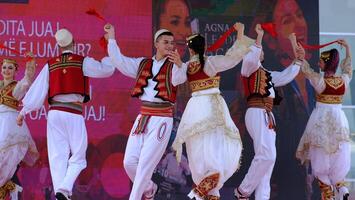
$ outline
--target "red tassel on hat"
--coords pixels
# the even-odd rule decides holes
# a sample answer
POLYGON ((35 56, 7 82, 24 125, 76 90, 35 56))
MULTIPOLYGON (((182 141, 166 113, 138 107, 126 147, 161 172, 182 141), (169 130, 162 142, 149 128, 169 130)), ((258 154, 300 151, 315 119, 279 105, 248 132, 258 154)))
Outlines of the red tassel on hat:
POLYGON ((94 16, 103 21, 106 22, 106 19, 94 9, 93 8, 88 10, 87 9, 86 14, 94 16))
POLYGON ((262 23, 261 26, 264 31, 268 33, 274 38, 278 37, 277 36, 276 27, 274 23, 269 22, 267 23, 262 23))
POLYGON ((227 39, 229 35, 231 35, 234 30, 235 30, 233 26, 231 26, 216 42, 209 47, 208 46, 207 51, 214 51, 221 47, 224 43, 226 39, 227 39))

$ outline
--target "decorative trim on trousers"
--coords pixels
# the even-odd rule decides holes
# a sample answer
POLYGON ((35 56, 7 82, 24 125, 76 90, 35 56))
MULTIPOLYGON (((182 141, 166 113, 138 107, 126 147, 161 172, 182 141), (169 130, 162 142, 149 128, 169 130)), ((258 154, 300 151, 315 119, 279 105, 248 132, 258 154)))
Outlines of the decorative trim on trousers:
POLYGON ((0 200, 1 200, 5 199, 8 194, 12 191, 15 190, 16 186, 15 183, 10 180, 11 181, 7 181, 1 188, 0 186, 0 200))
POLYGON ((334 190, 332 186, 330 185, 328 185, 319 180, 318 181, 321 192, 321 199, 324 200, 334 200, 335 196, 334 190))
POLYGON ((219 173, 217 173, 210 175, 205 178, 193 189, 194 193, 195 193, 202 198, 205 198, 205 200, 208 195, 209 197, 208 192, 210 191, 217 186, 217 185, 219 181, 220 175, 219 173))

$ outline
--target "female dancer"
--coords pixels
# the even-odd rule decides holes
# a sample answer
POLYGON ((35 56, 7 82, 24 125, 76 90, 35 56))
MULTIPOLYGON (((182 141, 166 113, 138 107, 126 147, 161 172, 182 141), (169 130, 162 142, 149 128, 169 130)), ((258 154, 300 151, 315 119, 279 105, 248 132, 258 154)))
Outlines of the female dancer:
POLYGON ((310 117, 303 135, 301 139, 295 156, 303 162, 310 160, 314 176, 318 179, 322 197, 322 200, 333 200, 335 197, 335 188, 338 195, 337 199, 348 200, 349 192, 345 185, 344 180, 346 175, 350 169, 350 154, 349 123, 342 109, 342 99, 352 77, 351 54, 349 46, 345 40, 338 40, 338 43, 346 49, 346 58, 342 61, 340 65, 342 72, 340 76, 335 74, 338 67, 339 59, 339 52, 335 49, 322 52, 319 62, 319 66, 324 75, 322 75, 314 71, 307 65, 302 66, 302 71, 316 91, 316 106, 310 117))
POLYGON ((239 131, 231 119, 228 108, 220 93, 219 87, 220 77, 218 73, 229 69, 235 66, 242 60, 244 55, 249 51, 249 46, 254 42, 244 36, 244 25, 240 23, 236 23, 234 27, 238 32, 237 40, 224 56, 204 56, 205 50, 205 38, 198 34, 188 37, 187 42, 190 54, 190 59, 187 64, 187 72, 185 77, 189 82, 192 92, 192 96, 187 105, 182 117, 173 146, 177 153, 178 161, 182 151, 182 144, 186 143, 187 154, 189 161, 189 165, 194 183, 197 185, 188 195, 191 199, 202 200, 216 200, 220 199, 219 191, 227 179, 238 169, 242 146, 239 131))
POLYGON ((28 52, 27 56, 32 58, 31 60, 27 61, 25 75, 23 79, 18 82, 14 80, 16 74, 18 70, 18 65, 16 61, 12 59, 4 59, 2 62, 1 74, 3 78, 0 82, 0 200, 4 199, 10 192, 11 199, 16 200, 18 193, 22 191, 22 187, 19 184, 16 174, 19 163, 22 161, 29 165, 33 165, 39 156, 37 149, 26 124, 19 126, 16 124, 16 120, 18 113, 19 102, 23 97, 30 86, 33 80, 35 72, 35 61, 32 54, 28 52))

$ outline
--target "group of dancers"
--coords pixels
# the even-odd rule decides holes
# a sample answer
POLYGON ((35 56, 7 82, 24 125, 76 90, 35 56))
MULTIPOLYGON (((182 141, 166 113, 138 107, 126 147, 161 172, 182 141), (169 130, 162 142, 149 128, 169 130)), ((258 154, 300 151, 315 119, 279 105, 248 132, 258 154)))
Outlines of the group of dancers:
POLYGON ((318 179, 323 200, 348 199, 349 193, 344 181, 350 167, 350 150, 349 125, 344 113, 341 109, 342 99, 352 77, 351 55, 349 46, 345 40, 337 40, 346 49, 346 58, 340 63, 342 74, 336 76, 339 60, 339 52, 335 49, 320 53, 319 66, 324 75, 314 71, 305 59, 305 49, 298 43, 295 33, 289 36, 294 52, 294 61, 282 71, 270 71, 262 65, 264 58, 262 43, 264 31, 258 23, 255 28, 257 35, 255 40, 244 35, 244 24, 235 22, 234 28, 237 33, 237 39, 224 55, 205 56, 206 43, 205 38, 199 34, 192 35, 185 40, 190 54, 190 60, 184 64, 174 46, 174 34, 166 29, 161 29, 156 32, 153 39, 156 54, 152 57, 131 58, 123 55, 115 38, 115 29, 110 23, 104 26, 108 55, 100 61, 74 54, 74 37, 68 29, 59 29, 55 35, 55 39, 61 50, 61 55, 48 60, 34 81, 35 62, 33 55, 29 54, 24 78, 18 82, 14 79, 18 66, 15 60, 5 58, 2 62, 2 73, 3 79, 0 83, 0 199, 5 199, 9 194, 13 200, 22 189, 16 176, 16 171, 21 161, 32 165, 39 156, 23 117, 30 112, 39 109, 47 98, 49 106, 47 125, 47 139, 49 164, 56 200, 71 200, 74 182, 86 165, 87 133, 82 113, 83 103, 90 101, 89 88, 89 78, 103 78, 111 76, 116 69, 124 75, 136 80, 131 95, 141 100, 141 107, 128 138, 123 164, 126 172, 133 184, 129 200, 142 200, 154 199, 158 186, 151 179, 154 171, 166 150, 173 126, 174 105, 177 93, 177 86, 188 80, 192 93, 181 119, 173 146, 179 162, 185 142, 191 175, 195 186, 188 195, 191 200, 220 200, 219 191, 227 180, 238 170, 242 153, 242 144, 238 129, 232 120, 226 103, 220 93, 220 73, 234 67, 242 62, 241 74, 247 105, 245 120, 248 133, 253 140, 255 154, 248 172, 241 183, 234 191, 235 197, 240 200, 247 200, 255 191, 255 200, 270 199, 270 181, 276 158, 276 123, 272 111, 273 106, 279 104, 281 99, 275 88, 288 84, 302 71, 317 93, 316 104, 295 155, 303 162, 311 161, 314 176, 318 179), (18 112, 19 103, 22 99, 23 108, 18 112))

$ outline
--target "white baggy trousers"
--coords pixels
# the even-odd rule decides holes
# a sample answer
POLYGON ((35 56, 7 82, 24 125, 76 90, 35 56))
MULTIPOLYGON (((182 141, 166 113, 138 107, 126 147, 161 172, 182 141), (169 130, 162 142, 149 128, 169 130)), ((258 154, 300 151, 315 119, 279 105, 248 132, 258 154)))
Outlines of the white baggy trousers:
POLYGON ((268 122, 265 109, 257 108, 248 108, 245 118, 246 127, 253 141, 255 155, 249 168, 248 172, 239 187, 239 189, 243 194, 248 195, 252 194, 255 189, 255 200, 268 200, 270 197, 270 181, 272 173, 276 159, 276 145, 275 147, 276 135, 275 130, 268 127, 268 122))
POLYGON ((140 200, 145 192, 151 190, 153 186, 153 182, 151 180, 154 170, 158 164, 162 157, 166 149, 171 134, 173 123, 173 118, 169 117, 165 117, 151 116, 147 125, 145 133, 133 134, 138 124, 141 115, 139 115, 135 121, 128 140, 125 153, 124 160, 124 166, 125 170, 133 184, 129 200, 140 200))
POLYGON ((76 179, 80 173, 86 166, 86 151, 88 143, 87 138, 87 133, 83 116, 78 114, 55 110, 50 110, 48 114, 47 129, 47 138, 48 154, 50 169, 54 190, 55 192, 64 191, 71 195, 73 186, 76 179))

